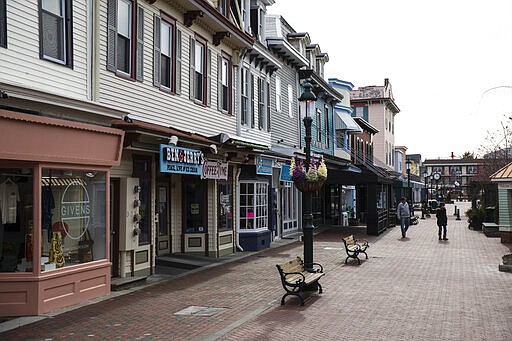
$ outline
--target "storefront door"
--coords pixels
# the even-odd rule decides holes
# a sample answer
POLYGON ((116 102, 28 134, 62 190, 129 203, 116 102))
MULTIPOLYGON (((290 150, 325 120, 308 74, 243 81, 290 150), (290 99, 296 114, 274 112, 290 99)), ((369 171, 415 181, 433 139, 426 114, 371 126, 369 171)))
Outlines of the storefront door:
POLYGON ((157 255, 162 255, 171 252, 170 247, 171 243, 170 236, 170 221, 169 198, 169 186, 168 182, 162 181, 158 183, 157 198, 157 203, 156 207, 158 216, 157 230, 158 228, 157 241, 157 255))
POLYGON ((119 205, 120 201, 120 180, 117 178, 112 178, 110 181, 110 250, 111 272, 111 277, 120 277, 119 256, 119 241, 120 209, 119 205))

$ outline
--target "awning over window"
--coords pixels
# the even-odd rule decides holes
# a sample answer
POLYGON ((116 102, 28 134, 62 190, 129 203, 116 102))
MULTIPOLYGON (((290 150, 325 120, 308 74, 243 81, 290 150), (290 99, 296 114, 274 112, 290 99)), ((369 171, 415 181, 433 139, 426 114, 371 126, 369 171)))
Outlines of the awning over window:
POLYGON ((337 115, 339 119, 334 121, 336 121, 336 129, 339 129, 358 133, 363 132, 362 128, 358 125, 354 119, 347 113, 342 111, 336 110, 335 112, 337 115))

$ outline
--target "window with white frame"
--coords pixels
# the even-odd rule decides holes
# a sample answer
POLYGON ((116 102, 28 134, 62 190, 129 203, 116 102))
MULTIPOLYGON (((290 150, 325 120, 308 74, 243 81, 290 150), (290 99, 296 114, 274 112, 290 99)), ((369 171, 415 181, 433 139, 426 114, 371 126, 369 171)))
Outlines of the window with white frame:
POLYGON ((250 88, 249 84, 250 80, 250 73, 248 69, 243 68, 241 71, 241 109, 241 125, 249 125, 250 113, 249 114, 250 107, 250 103, 249 98, 250 88))
POLYGON ((258 128, 261 130, 267 130, 266 127, 266 114, 265 116, 266 110, 265 102, 266 96, 266 85, 267 83, 265 79, 260 77, 259 79, 258 77, 258 128))
POLYGON ((275 82, 276 88, 276 108, 277 112, 281 112, 281 81, 279 76, 276 76, 275 82))
POLYGON ((226 17, 228 17, 229 13, 228 11, 229 3, 228 5, 229 0, 219 0, 218 3, 218 9, 220 13, 226 17))
POLYGON ((195 40, 194 49, 195 58, 194 69, 195 72, 194 77, 194 84, 195 82, 194 91, 194 98, 202 103, 204 101, 205 85, 205 55, 206 51, 205 44, 198 40, 195 40))
POLYGON ((168 92, 179 94, 181 93, 181 67, 182 63, 181 56, 181 41, 182 36, 181 31, 176 29, 176 20, 162 13, 161 16, 154 14, 154 43, 153 60, 154 64, 153 69, 153 84, 162 90, 168 92))
POLYGON ((122 77, 143 81, 144 31, 144 10, 140 5, 136 6, 133 0, 108 0, 107 23, 107 69, 122 77))
POLYGON ((6 6, 6 0, 0 0, 0 47, 8 48, 7 47, 7 27, 6 6))
POLYGON ((247 232, 248 231, 255 231, 268 229, 268 182, 246 181, 240 181, 240 230, 247 232))
MULTIPOLYGON (((72 36, 72 4, 70 0, 40 0, 39 5, 40 30, 39 34, 40 58, 48 60, 71 67, 73 58, 72 53, 73 49, 72 36)), ((4 13, 6 6, 4 1, 4 13)), ((1 30, 0 24, 0 35, 2 35, 1 30)), ((0 12, 0 17, 3 15, 0 12)), ((0 37, 0 42, 3 40, 0 37)))
POLYGON ((468 174, 476 174, 477 172, 477 166, 475 165, 468 165, 467 167, 466 165, 467 173, 468 174))
POLYGON ((294 117, 293 116, 293 89, 292 85, 288 84, 288 113, 290 118, 294 117))
POLYGON ((127 74, 131 74, 131 65, 132 55, 131 51, 132 39, 132 17, 133 5, 131 1, 123 0, 119 0, 117 8, 118 17, 117 24, 117 69, 127 74))
POLYGON ((322 112, 321 110, 317 108, 316 111, 316 130, 317 140, 318 142, 322 142, 322 112))
POLYGON ((189 72, 189 95, 190 99, 205 106, 211 106, 211 52, 208 48, 206 40, 197 35, 194 37, 190 37, 189 43, 190 49, 189 72))
POLYGON ((219 104, 219 109, 224 112, 231 113, 231 102, 232 94, 231 90, 232 86, 232 64, 231 59, 227 54, 219 55, 219 64, 220 62, 219 71, 219 93, 218 95, 220 99, 219 104))

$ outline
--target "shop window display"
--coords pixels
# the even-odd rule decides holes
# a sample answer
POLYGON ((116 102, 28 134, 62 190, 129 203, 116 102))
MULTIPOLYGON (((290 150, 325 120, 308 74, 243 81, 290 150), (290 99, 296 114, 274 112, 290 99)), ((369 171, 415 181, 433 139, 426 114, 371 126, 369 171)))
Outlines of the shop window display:
POLYGON ((245 231, 243 232, 266 229, 268 228, 268 183, 264 182, 240 182, 240 229, 245 231))
POLYGON ((106 177, 104 172, 54 169, 44 169, 41 181, 41 230, 42 234, 41 245, 41 261, 42 271, 54 270, 62 267, 79 264, 106 258, 106 177))
POLYGON ((33 215, 33 173, 31 169, 0 168, 0 272, 19 272, 32 271, 33 254, 32 252, 34 224, 33 215))
POLYGON ((232 211, 233 207, 233 187, 231 183, 223 181, 219 181, 218 186, 218 205, 219 209, 218 218, 218 222, 219 230, 231 230, 233 225, 232 223, 233 217, 232 211))

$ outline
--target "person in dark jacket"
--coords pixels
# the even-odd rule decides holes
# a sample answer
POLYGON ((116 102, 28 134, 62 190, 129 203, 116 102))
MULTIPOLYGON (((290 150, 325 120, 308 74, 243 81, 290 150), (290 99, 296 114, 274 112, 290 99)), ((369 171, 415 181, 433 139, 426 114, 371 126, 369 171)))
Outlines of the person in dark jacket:
POLYGON ((439 228, 438 234, 439 238, 439 240, 448 240, 447 236, 446 238, 447 232, 447 215, 446 211, 445 204, 444 202, 441 202, 439 207, 436 212, 437 224, 439 228))

